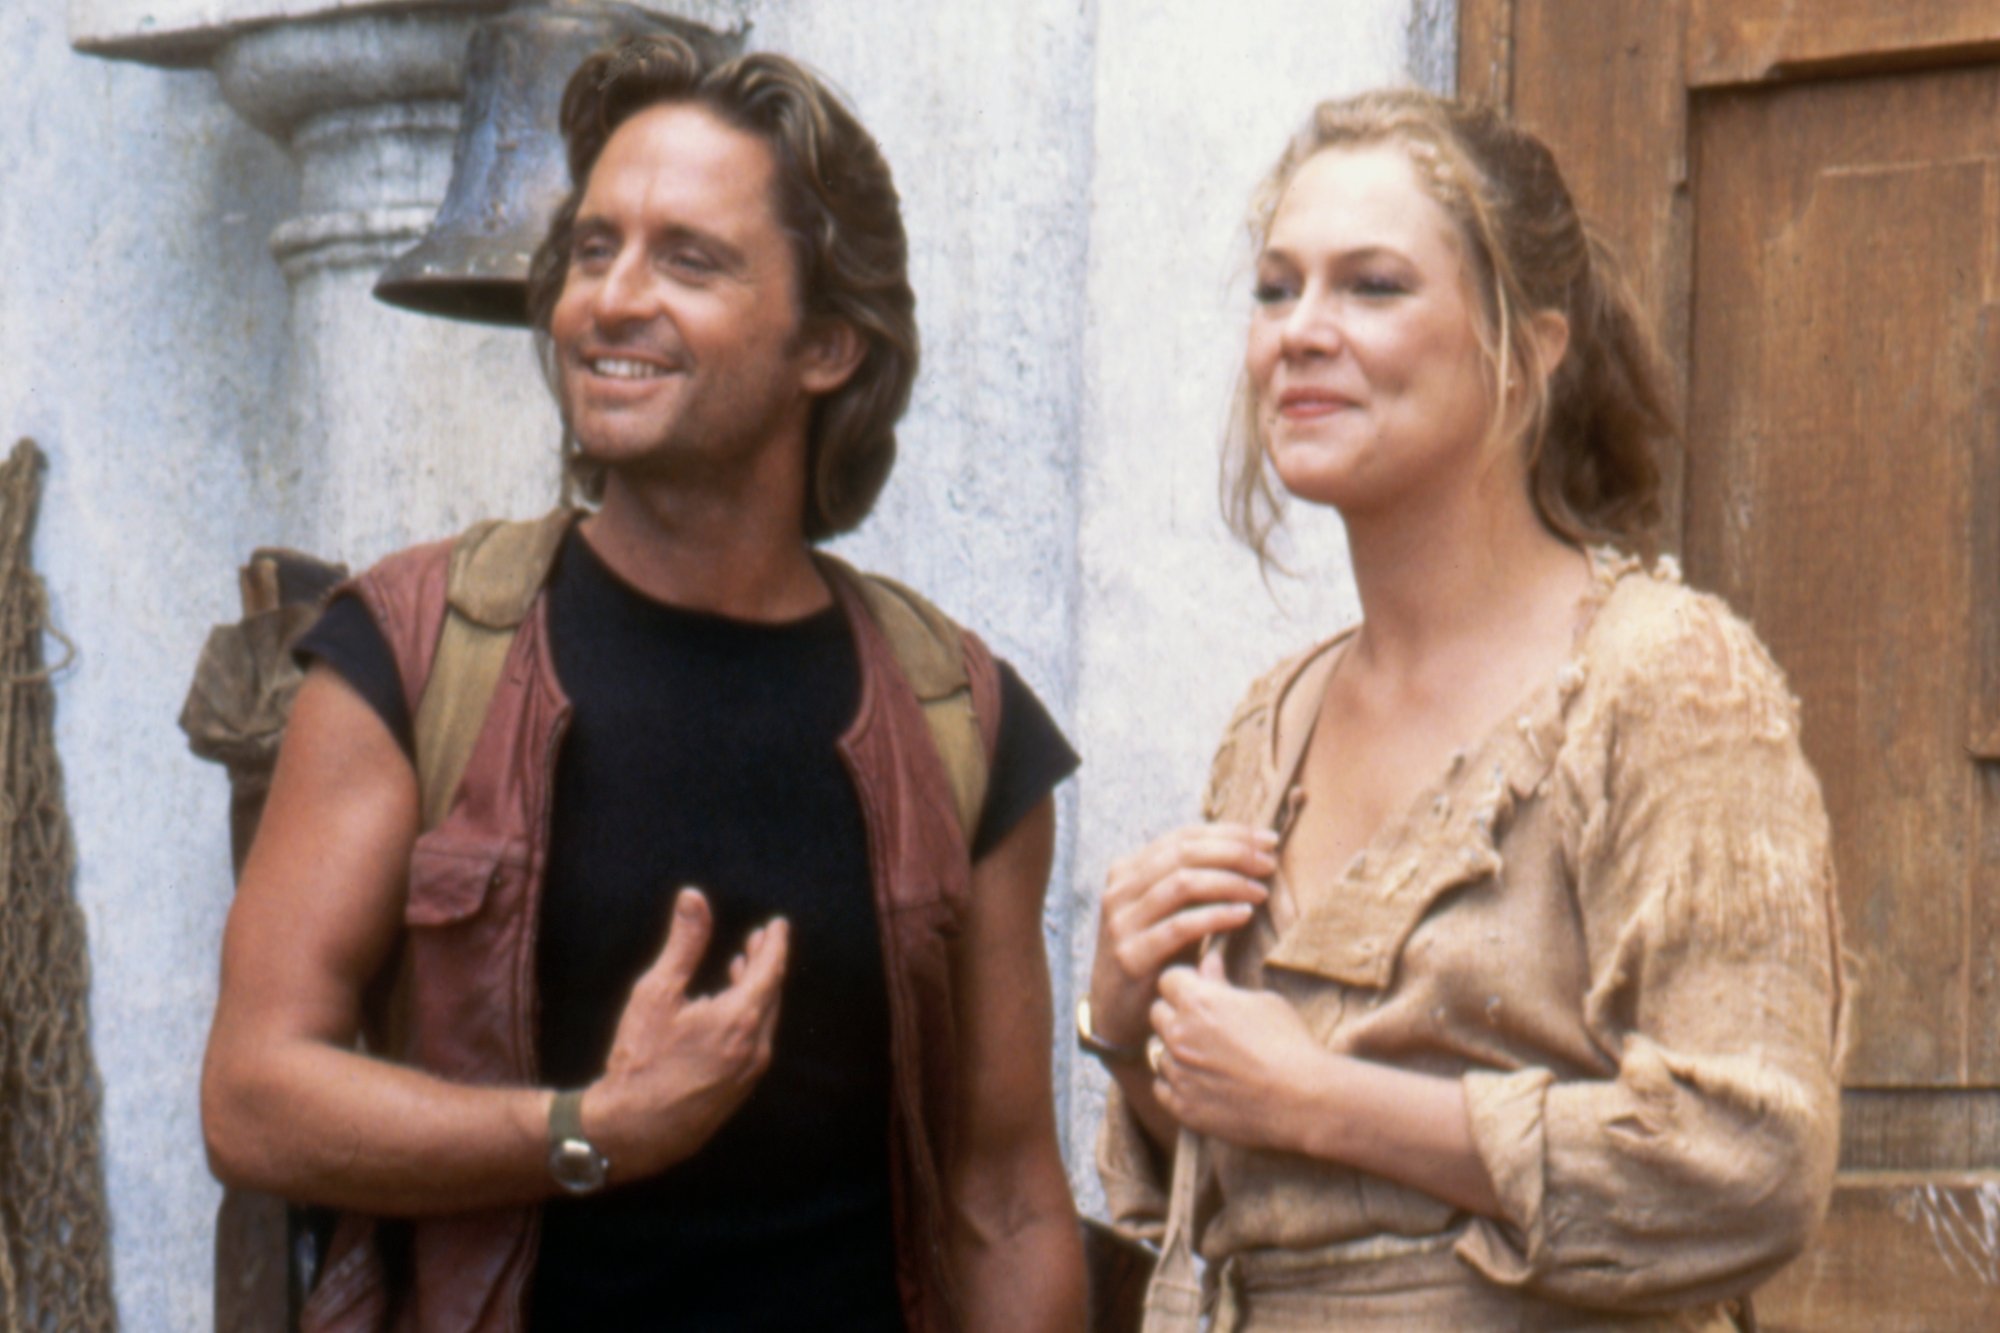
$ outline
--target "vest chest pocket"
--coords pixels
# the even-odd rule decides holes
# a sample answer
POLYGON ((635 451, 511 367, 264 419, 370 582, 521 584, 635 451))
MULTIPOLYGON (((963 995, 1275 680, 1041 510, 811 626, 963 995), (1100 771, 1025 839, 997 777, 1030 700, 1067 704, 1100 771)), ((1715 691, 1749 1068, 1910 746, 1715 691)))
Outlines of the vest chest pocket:
POLYGON ((532 1071, 532 1025, 526 1017, 532 1000, 519 983, 523 954, 534 936, 523 911, 528 865, 524 845, 495 839, 427 835, 413 848, 404 917, 406 929, 397 986, 401 999, 391 1001, 390 1012, 406 1022, 406 1037, 394 1047, 426 1070, 467 1083, 487 1083, 525 1079, 532 1071))
POLYGON ((927 935, 946 940, 959 934, 964 924, 969 902, 969 886, 962 882, 941 884, 935 877, 902 881, 892 886, 887 907, 888 916, 898 930, 914 940, 927 935))
POLYGON ((419 839, 412 852, 404 917, 405 924, 412 927, 440 927, 468 921, 481 915, 504 883, 520 881, 526 870, 525 847, 497 840, 437 839, 428 835, 419 839))

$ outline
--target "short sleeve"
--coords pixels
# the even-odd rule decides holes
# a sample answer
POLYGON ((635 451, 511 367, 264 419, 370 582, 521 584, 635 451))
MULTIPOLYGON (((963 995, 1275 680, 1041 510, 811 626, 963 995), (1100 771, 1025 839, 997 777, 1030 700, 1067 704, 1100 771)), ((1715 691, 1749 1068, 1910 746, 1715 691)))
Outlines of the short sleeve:
POLYGON ((321 616, 294 645, 293 655, 303 669, 318 661, 330 667, 372 707, 408 756, 415 756, 413 727, 397 667, 386 638, 360 598, 353 595, 336 596, 321 616))
POLYGON ((1467 1074, 1463 1083, 1475 1141, 1505 1208, 1503 1222, 1476 1221, 1459 1253, 1492 1280, 1579 1305, 1632 1309, 1667 1308, 1733 1297, 1755 1286, 1802 1249, 1825 1211, 1837 1157, 1840 964, 1828 831, 1818 786, 1799 749, 1794 701, 1755 637, 1715 601, 1674 588, 1672 607, 1637 633, 1625 660, 1611 662, 1600 715, 1589 727, 1602 798, 1578 814, 1574 885, 1590 963, 1585 1025, 1618 1068, 1610 1080, 1564 1080, 1538 1069, 1467 1074))
POLYGON ((979 828, 971 850, 975 862, 1000 843, 1028 813, 1079 767, 1080 759, 1039 698, 1005 660, 997 660, 1000 680, 1000 722, 979 828))

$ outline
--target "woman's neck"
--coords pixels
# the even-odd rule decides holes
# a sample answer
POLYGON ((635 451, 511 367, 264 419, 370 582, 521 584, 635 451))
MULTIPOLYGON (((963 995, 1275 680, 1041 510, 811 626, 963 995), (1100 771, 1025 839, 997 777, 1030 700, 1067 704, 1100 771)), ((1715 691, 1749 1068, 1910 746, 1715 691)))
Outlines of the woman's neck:
POLYGON ((1369 668, 1409 678, 1463 644, 1504 640, 1511 630, 1551 612, 1552 597, 1561 605, 1584 576, 1576 549, 1544 527, 1522 487, 1510 496, 1467 497, 1467 503, 1434 505, 1426 512, 1349 517, 1347 524, 1350 554, 1364 617, 1354 652, 1369 668))

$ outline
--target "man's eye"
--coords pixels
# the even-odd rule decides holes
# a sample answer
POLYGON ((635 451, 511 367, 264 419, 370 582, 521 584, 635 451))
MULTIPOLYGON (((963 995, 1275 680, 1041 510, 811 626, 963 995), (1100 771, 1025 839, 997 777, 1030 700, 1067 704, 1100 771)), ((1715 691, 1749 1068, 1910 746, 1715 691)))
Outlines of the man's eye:
POLYGON ((601 239, 592 238, 580 240, 572 247, 571 258, 574 264, 585 266, 601 265, 610 261, 614 248, 607 242, 601 239))
POLYGON ((695 250, 677 250, 669 253, 668 260, 671 267, 682 272, 700 276, 704 276, 714 273, 717 267, 713 261, 706 253, 695 250))

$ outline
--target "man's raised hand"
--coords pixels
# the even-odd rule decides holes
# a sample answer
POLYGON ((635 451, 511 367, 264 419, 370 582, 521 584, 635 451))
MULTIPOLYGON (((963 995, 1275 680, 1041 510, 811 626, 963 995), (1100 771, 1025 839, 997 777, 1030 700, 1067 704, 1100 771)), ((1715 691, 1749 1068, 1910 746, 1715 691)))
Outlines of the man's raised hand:
POLYGON ((789 924, 780 917, 753 931, 728 969, 729 985, 712 996, 690 997, 686 989, 711 940, 714 922, 704 895, 686 887, 677 896, 667 938, 658 957, 635 984, 618 1024, 604 1076, 584 1093, 584 1132, 610 1160, 611 1179, 621 1182, 653 1174, 696 1152, 742 1103, 769 1065, 788 950, 789 924))

